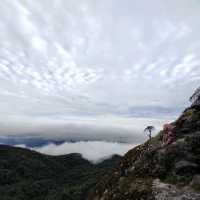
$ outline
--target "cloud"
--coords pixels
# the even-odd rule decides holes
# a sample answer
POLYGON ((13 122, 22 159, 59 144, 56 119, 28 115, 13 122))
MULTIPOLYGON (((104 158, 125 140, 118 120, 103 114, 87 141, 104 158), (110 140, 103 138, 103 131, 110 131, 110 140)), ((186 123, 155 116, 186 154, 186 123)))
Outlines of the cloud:
MULTIPOLYGON (((1 3, 0 12, 0 105, 0 122, 5 128, 5 120, 9 121, 19 130, 25 134, 25 130, 38 132, 39 123, 34 124, 36 117, 46 117, 46 121, 41 121, 40 125, 46 132, 51 130, 46 128, 46 124, 58 128, 56 117, 63 120, 76 116, 76 120, 81 121, 83 125, 76 124, 73 120, 73 130, 82 131, 81 127, 90 132, 89 127, 85 128, 85 118, 92 117, 96 119, 113 116, 129 121, 132 116, 151 118, 173 118, 179 114, 180 109, 188 105, 188 98, 199 84, 200 76, 200 46, 199 37, 200 33, 199 12, 200 6, 197 1, 177 0, 162 1, 154 0, 148 3, 144 0, 129 0, 125 1, 107 0, 98 1, 94 0, 82 0, 78 3, 72 0, 61 0, 52 2, 36 0, 32 1, 18 0, 6 0, 1 3), (17 116, 18 125, 12 119, 17 116), (46 123, 51 120, 51 124, 46 123)), ((111 127, 106 131, 99 129, 107 134, 114 131, 118 134, 117 130, 111 127)), ((2 133, 9 133, 12 128, 6 125, 7 129, 2 127, 2 133)), ((120 121, 119 127, 123 127, 123 123, 120 121)), ((99 127, 95 125, 95 132, 99 127)), ((61 125, 60 131, 65 126, 61 125)))
POLYGON ((158 132, 162 127, 164 123, 172 121, 172 119, 160 119, 131 117, 127 117, 105 116, 82 118, 76 117, 63 119, 62 116, 59 120, 56 116, 54 119, 49 119, 49 117, 26 117, 24 118, 16 116, 11 118, 5 118, 0 124, 0 136, 19 137, 37 137, 47 139, 74 141, 108 141, 112 142, 135 143, 139 143, 143 142, 146 138, 146 136, 143 132, 144 128, 149 125, 152 125, 156 127, 156 132, 158 132))
MULTIPOLYGON (((50 144, 42 147, 32 148, 35 150, 41 153, 47 154, 50 155, 62 155, 72 153, 80 153, 82 156, 84 158, 95 163, 96 163, 103 160, 108 158, 115 154, 119 155, 123 155, 129 150, 135 146, 136 146, 136 144, 116 143, 107 142, 101 141, 92 141, 84 142, 83 141, 79 142, 71 143, 67 142, 60 145, 50 144)), ((20 147, 24 147, 23 145, 20 147)))

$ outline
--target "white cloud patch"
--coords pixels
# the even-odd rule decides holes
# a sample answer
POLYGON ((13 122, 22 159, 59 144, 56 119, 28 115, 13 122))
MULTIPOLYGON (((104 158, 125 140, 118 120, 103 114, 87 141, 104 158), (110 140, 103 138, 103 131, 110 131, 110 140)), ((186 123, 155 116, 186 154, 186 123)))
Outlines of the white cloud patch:
POLYGON ((71 143, 67 142, 60 145, 50 144, 42 147, 32 148, 35 150, 41 153, 47 154, 50 155, 63 155, 71 153, 80 153, 82 156, 84 158, 95 163, 101 161, 110 157, 115 154, 123 156, 126 152, 135 146, 137 146, 135 144, 117 143, 106 142, 100 141, 92 141, 84 142, 83 141, 79 142, 71 143))

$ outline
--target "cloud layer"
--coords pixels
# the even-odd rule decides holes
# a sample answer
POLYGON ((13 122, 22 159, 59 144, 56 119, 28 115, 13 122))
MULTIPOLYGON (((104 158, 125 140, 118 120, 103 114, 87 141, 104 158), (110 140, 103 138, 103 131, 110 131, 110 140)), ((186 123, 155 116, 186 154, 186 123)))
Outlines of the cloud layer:
POLYGON ((61 137, 82 139, 99 140, 136 141, 145 125, 153 124, 157 125, 174 118, 187 103, 189 97, 200 82, 200 43, 199 39, 200 31, 200 5, 198 1, 178 0, 155 0, 151 1, 139 0, 127 0, 123 1, 117 0, 82 0, 78 2, 73 0, 55 0, 50 3, 46 0, 5 0, 0 3, 0 123, 0 135, 17 134, 31 134, 46 135, 53 137, 61 137), (135 117, 151 119, 146 123, 141 124, 135 117), (156 122, 151 118, 158 118, 156 122), (159 118, 167 118, 163 121, 159 118))
POLYGON ((151 2, 141 1, 116 1, 112 0, 104 1, 82 0, 78 3, 70 0, 61 0, 52 2, 44 1, 5 0, 1 2, 0 19, 0 92, 1 101, 0 106, 3 113, 32 114, 67 114, 120 113, 127 113, 132 106, 162 106, 169 107, 184 106, 188 97, 199 82, 200 75, 199 60, 200 45, 199 38, 200 31, 199 12, 200 6, 198 1, 177 0, 161 1, 155 0, 151 2))
POLYGON ((161 129, 163 124, 172 120, 166 119, 140 118, 135 118, 131 117, 123 118, 125 117, 102 116, 102 117, 82 119, 77 118, 61 120, 62 119, 58 119, 38 118, 34 118, 30 117, 29 120, 20 118, 14 119, 15 118, 4 119, 4 122, 1 122, 0 131, 0 137, 18 137, 24 139, 31 137, 53 140, 78 141, 108 141, 112 142, 135 143, 140 143, 144 141, 147 137, 143 131, 146 126, 151 125, 156 127, 156 133, 161 129))
POLYGON ((70 143, 68 142, 65 143, 60 145, 50 144, 42 147, 32 148, 35 150, 41 153, 42 153, 50 155, 63 155, 71 153, 79 153, 83 156, 82 157, 94 163, 99 162, 110 157, 115 154, 119 155, 123 155, 129 150, 135 146, 135 144, 117 143, 113 143, 100 141, 86 142, 81 141, 81 142, 70 143))

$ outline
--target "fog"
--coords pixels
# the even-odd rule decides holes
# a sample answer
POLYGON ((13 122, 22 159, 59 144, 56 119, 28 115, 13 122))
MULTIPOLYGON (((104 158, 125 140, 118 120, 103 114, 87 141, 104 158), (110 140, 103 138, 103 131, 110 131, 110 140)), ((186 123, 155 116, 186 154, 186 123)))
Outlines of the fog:
POLYGON ((77 118, 73 119, 65 119, 67 120, 59 119, 55 119, 51 120, 44 118, 29 118, 31 119, 24 118, 22 121, 22 118, 13 118, 8 121, 4 120, 0 127, 0 136, 6 136, 13 137, 11 136, 26 137, 39 137, 49 139, 58 139, 78 141, 82 140, 97 141, 97 140, 106 141, 132 143, 139 143, 143 142, 146 138, 146 136, 143 132, 144 128, 149 125, 152 125, 156 127, 156 132, 158 132, 162 127, 164 123, 172 121, 174 119, 164 119, 142 118, 119 117, 111 116, 107 117, 101 116, 103 117, 89 118, 81 118, 81 120, 77 118), (11 127, 10 122, 12 125, 11 127))
POLYGON ((59 145, 52 144, 46 145, 42 147, 36 148, 31 148, 34 150, 38 151, 38 152, 50 155, 63 155, 71 153, 79 153, 83 156, 82 157, 94 163, 96 163, 104 160, 109 158, 113 155, 119 155, 123 156, 126 152, 135 146, 136 146, 136 144, 116 143, 118 142, 113 143, 109 142, 97 141, 90 141, 86 142, 80 141, 82 142, 69 143, 67 142, 63 144, 59 145))

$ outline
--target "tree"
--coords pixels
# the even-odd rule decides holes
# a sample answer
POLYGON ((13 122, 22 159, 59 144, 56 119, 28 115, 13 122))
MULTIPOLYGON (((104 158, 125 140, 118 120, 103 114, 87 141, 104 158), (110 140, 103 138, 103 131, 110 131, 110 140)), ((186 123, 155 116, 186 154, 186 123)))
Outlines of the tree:
POLYGON ((150 140, 151 140, 151 139, 152 135, 151 137, 152 132, 156 129, 155 128, 154 126, 147 126, 144 130, 144 132, 147 132, 150 140))
POLYGON ((191 101, 193 105, 198 104, 200 104, 200 87, 198 87, 190 98, 189 100, 191 101))

